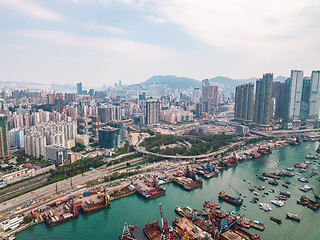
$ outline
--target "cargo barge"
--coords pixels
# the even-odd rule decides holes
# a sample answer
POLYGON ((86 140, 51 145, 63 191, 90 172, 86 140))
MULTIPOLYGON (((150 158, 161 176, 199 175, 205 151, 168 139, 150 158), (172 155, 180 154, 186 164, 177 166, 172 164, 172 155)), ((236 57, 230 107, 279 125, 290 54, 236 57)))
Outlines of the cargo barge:
POLYGON ((151 199, 165 194, 166 192, 167 191, 163 188, 159 187, 157 177, 157 175, 155 175, 154 178, 154 187, 152 188, 141 187, 136 189, 136 193, 143 197, 143 198, 147 199, 151 199))
POLYGON ((145 224, 145 229, 144 227, 143 231, 149 240, 160 240, 162 230, 158 222, 159 221, 152 221, 154 222, 149 222, 145 224))
POLYGON ((42 216, 45 221, 46 225, 50 227, 55 226, 62 223, 66 222, 75 218, 79 216, 79 214, 75 203, 73 201, 72 206, 72 210, 69 212, 61 214, 57 216, 56 216, 52 210, 50 210, 44 213, 42 216))
POLYGON ((242 198, 240 193, 238 191, 234 198, 233 197, 228 195, 223 191, 221 191, 218 196, 219 198, 220 199, 237 206, 241 205, 243 202, 243 198, 242 198))
POLYGON ((106 190, 105 189, 102 195, 97 192, 99 196, 102 200, 103 201, 97 202, 93 202, 93 200, 86 200, 84 205, 82 205, 81 209, 84 214, 88 214, 104 209, 109 207, 110 206, 110 202, 109 197, 106 192, 106 190))
POLYGON ((202 187, 203 183, 202 179, 197 178, 197 177, 194 171, 191 168, 190 170, 189 165, 186 170, 184 175, 182 177, 178 172, 175 177, 173 177, 172 181, 182 187, 186 190, 192 190, 197 188, 202 187))
POLYGON ((263 176, 272 178, 279 179, 282 177, 271 173, 262 172, 264 173, 262 174, 263 176))

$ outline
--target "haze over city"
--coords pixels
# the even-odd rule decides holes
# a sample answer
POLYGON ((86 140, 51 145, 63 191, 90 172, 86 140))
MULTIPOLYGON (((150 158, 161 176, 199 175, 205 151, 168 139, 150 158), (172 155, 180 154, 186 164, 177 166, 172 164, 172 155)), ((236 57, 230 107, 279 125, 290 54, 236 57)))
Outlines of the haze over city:
POLYGON ((294 1, 290 0, 280 1, 275 0, 258 2, 254 0, 238 1, 234 0, 222 1, 190 1, 168 0, 164 1, 142 0, 70 0, 46 1, 0 0, 1 15, 0 20, 1 35, 0 44, 1 81, 35 82, 42 83, 75 83, 81 81, 86 85, 99 87, 105 84, 110 85, 120 80, 125 84, 139 83, 155 75, 165 75, 169 74, 188 77, 200 80, 217 76, 225 76, 237 79, 259 77, 264 72, 273 72, 275 76, 281 75, 288 76, 291 69, 301 69, 308 73, 319 67, 320 16, 319 11, 320 5, 318 1, 294 1))
POLYGON ((70 0, 0 0, 0 240, 86 240, 270 240, 283 240, 320 239, 320 201, 320 0, 272 0, 70 0))

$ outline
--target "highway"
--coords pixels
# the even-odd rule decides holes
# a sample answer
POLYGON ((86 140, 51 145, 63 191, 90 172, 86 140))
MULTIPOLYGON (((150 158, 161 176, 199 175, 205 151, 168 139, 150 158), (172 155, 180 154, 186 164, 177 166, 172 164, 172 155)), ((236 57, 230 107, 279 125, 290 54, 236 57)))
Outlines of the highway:
MULTIPOLYGON (((59 182, 55 183, 49 185, 33 191, 17 197, 0 204, 0 215, 6 212, 21 206, 25 205, 27 201, 36 201, 43 198, 47 196, 52 196, 58 192, 67 190, 73 187, 71 186, 80 186, 85 184, 86 182, 94 180, 98 178, 102 178, 107 175, 116 170, 126 167, 127 162, 133 164, 141 161, 144 159, 141 157, 139 158, 135 158, 122 163, 115 164, 111 166, 107 167, 103 167, 103 166, 96 170, 91 170, 84 176, 81 174, 75 176, 70 179, 66 179, 59 182), (72 180, 72 185, 70 184, 72 180)), ((48 200, 52 202, 52 199, 48 200)))
POLYGON ((205 154, 198 155, 186 156, 178 155, 180 156, 172 155, 167 155, 156 153, 151 152, 147 151, 142 147, 136 147, 135 145, 135 150, 139 152, 147 155, 151 155, 163 157, 169 159, 199 159, 208 158, 218 154, 220 154, 224 152, 229 148, 236 145, 239 145, 245 142, 242 141, 240 142, 234 143, 230 145, 227 146, 227 147, 217 151, 205 154))

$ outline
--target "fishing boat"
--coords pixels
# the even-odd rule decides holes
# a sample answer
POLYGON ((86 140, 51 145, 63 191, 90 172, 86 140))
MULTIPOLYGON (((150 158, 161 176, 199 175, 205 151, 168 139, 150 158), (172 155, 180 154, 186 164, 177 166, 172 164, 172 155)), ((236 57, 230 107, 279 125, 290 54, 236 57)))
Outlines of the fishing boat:
POLYGON ((298 181, 308 183, 310 181, 306 178, 299 178, 298 181))
POLYGON ((285 205, 285 202, 280 200, 271 200, 271 204, 272 203, 277 206, 281 207, 285 205))
POLYGON ((269 180, 268 183, 274 186, 277 186, 278 184, 278 183, 275 179, 273 180, 269 180))
POLYGON ((288 213, 286 214, 287 218, 289 218, 295 221, 300 222, 301 221, 301 217, 296 214, 288 213))
POLYGON ((279 224, 283 223, 282 222, 282 219, 277 218, 272 216, 270 216, 270 220, 271 220, 279 224))
POLYGON ((291 193, 290 192, 280 191, 279 191, 281 195, 283 195, 287 197, 290 197, 291 195, 291 193))
POLYGON ((259 205, 260 209, 265 211, 268 212, 266 211, 271 211, 272 209, 269 204, 265 203, 259 203, 259 205))

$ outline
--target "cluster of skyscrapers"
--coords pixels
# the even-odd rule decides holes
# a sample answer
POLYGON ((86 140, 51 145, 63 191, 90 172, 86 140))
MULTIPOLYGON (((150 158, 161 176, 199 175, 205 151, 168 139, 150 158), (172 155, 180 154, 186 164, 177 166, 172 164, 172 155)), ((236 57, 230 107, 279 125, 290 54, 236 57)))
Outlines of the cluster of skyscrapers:
POLYGON ((281 122, 284 128, 289 129, 304 127, 312 127, 320 120, 320 71, 313 71, 310 77, 304 77, 303 71, 297 70, 291 70, 291 76, 283 83, 273 81, 273 74, 269 73, 263 75, 263 78, 256 81, 255 96, 254 93, 254 87, 253 83, 244 84, 236 87, 235 100, 235 108, 234 115, 235 119, 251 122, 263 125, 269 125, 272 119, 276 121, 281 122))

